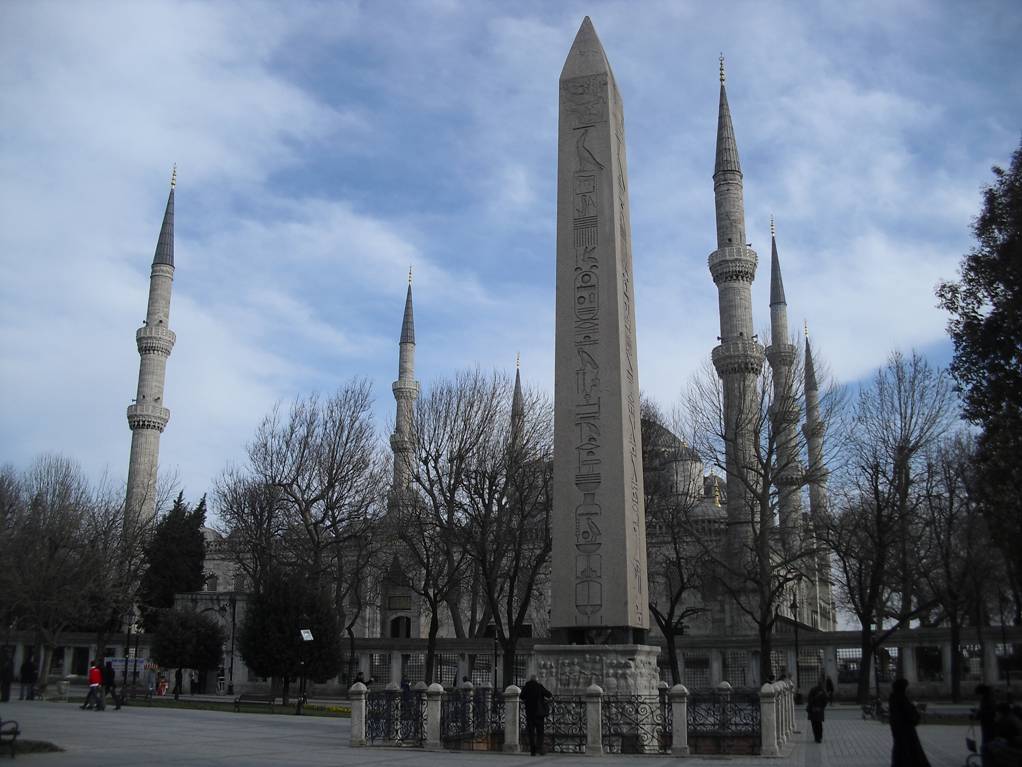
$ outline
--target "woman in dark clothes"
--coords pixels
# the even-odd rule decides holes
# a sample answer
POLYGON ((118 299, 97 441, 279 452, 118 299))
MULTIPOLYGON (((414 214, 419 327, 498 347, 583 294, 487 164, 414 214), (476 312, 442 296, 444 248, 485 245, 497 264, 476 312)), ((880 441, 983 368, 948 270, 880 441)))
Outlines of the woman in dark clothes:
POLYGON ((889 721, 893 739, 892 758, 892 767, 930 767, 921 745, 916 728, 920 720, 918 711, 907 695, 908 680, 900 678, 893 683, 892 692, 889 698, 889 721))

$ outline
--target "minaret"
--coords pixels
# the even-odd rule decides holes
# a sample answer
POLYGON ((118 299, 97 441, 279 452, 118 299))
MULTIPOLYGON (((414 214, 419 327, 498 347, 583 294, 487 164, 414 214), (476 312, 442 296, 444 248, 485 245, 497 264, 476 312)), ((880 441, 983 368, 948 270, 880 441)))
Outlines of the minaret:
POLYGON ((709 270, 718 289, 720 324, 720 343, 712 352, 712 361, 723 383, 726 466, 726 490, 730 556, 734 562, 749 555, 755 499, 743 478, 752 460, 753 428, 758 418, 757 378, 762 368, 765 353, 753 334, 751 286, 755 276, 757 255, 746 242, 742 173, 725 87, 724 58, 720 58, 720 94, 714 182, 717 237, 717 249, 708 258, 709 270))
POLYGON ((399 370, 398 379, 391 385, 396 402, 396 412, 395 429, 390 439, 394 459, 392 491, 396 493, 405 489, 410 485, 412 477, 412 460, 413 444, 412 437, 414 404, 420 392, 420 384, 414 377, 415 336, 414 328, 412 292, 412 271, 409 267, 408 284, 399 347, 399 370))
POLYGON ((513 397, 511 411, 511 437, 512 443, 516 448, 520 445, 525 416, 523 396, 520 377, 520 355, 516 355, 516 368, 513 397))
MULTIPOLYGON (((824 439, 826 427, 820 415, 818 383, 806 324, 805 331, 805 342, 804 383, 806 406, 806 421, 803 427, 808 449, 809 525, 815 530, 817 522, 825 515, 827 508, 827 471, 824 459, 824 439)), ((821 550, 814 568, 815 572, 814 583, 816 591, 816 608, 819 614, 819 629, 830 630, 836 625, 833 611, 830 557, 825 550, 821 550)))
POLYGON ((771 368, 773 385, 772 425, 776 447, 774 482, 778 490, 778 501, 782 543, 790 553, 798 546, 798 527, 801 520, 801 488, 802 478, 797 431, 800 413, 794 394, 795 388, 792 373, 796 350, 789 338, 787 308, 778 254, 774 223, 771 217, 771 281, 770 302, 771 324, 771 344, 765 351, 771 368))
POLYGON ((137 348, 141 358, 135 403, 127 407, 127 420, 132 433, 125 512, 126 528, 149 522, 155 517, 156 487, 160 437, 171 415, 163 401, 167 360, 171 353, 176 339, 175 333, 169 329, 169 314, 174 272, 174 198, 176 183, 176 165, 172 174, 167 204, 152 266, 146 320, 136 333, 137 348))

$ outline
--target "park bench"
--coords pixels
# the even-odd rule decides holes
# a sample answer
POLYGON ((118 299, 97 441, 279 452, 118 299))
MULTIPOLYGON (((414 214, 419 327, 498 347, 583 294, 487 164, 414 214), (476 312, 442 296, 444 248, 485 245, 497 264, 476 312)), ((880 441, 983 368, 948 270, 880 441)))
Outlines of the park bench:
POLYGON ((16 749, 15 742, 20 732, 18 722, 11 720, 4 720, 0 719, 0 745, 5 744, 10 744, 11 758, 14 758, 16 749))
POLYGON ((254 704, 268 705, 272 711, 276 698, 273 694, 244 693, 234 699, 235 712, 240 712, 241 705, 254 704))

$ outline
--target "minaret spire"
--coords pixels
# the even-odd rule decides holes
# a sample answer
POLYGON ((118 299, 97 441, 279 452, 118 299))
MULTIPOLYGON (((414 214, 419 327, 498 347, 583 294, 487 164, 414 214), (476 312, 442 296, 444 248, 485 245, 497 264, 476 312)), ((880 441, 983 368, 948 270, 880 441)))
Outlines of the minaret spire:
POLYGON ((152 266, 146 320, 136 333, 136 343, 141 358, 135 402, 127 408, 127 418, 132 434, 125 512, 125 529, 133 530, 152 521, 155 515, 156 487, 160 436, 171 416, 163 401, 167 361, 177 338, 169 328, 169 314, 174 272, 174 200, 176 184, 176 165, 172 175, 168 198, 152 266))
MULTIPOLYGON (((808 464, 807 482, 809 486, 809 523, 814 529, 818 520, 826 514, 828 473, 824 458, 824 443, 826 428, 820 413, 819 389, 813 356, 806 323, 805 336, 804 383, 806 406, 806 419, 803 430, 807 442, 808 464)), ((819 627, 823 630, 832 630, 837 624, 833 609, 830 557, 821 549, 816 566, 816 584, 817 608, 819 612, 819 627)))
POLYGON ((412 270, 409 266, 408 284, 399 345, 399 370, 398 379, 391 385, 396 402, 395 430, 390 439, 394 457, 392 493, 398 494, 406 489, 410 484, 412 476, 412 458, 413 446, 412 437, 414 404, 419 394, 420 386, 414 375, 415 339, 412 288, 412 270))
POLYGON ((771 368, 773 388, 772 424, 777 444, 774 479, 778 492, 779 517, 783 543, 792 552, 797 545, 798 529, 801 518, 801 496, 802 472, 797 434, 797 428, 800 412, 795 396, 796 387, 793 372, 796 350, 788 337, 787 304, 785 298, 777 245, 776 228, 771 217, 771 344, 765 351, 771 368))

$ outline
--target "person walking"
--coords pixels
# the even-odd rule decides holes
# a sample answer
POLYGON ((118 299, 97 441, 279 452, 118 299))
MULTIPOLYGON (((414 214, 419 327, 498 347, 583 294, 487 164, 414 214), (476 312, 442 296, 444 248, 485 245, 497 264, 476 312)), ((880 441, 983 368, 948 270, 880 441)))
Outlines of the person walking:
POLYGON ((833 704, 834 700, 834 694, 835 688, 832 679, 827 675, 825 685, 825 689, 827 696, 828 700, 828 704, 833 704))
POLYGON ((892 684, 892 692, 889 698, 889 721, 893 741, 891 767, 929 767, 929 763, 921 745, 916 728, 920 720, 919 712, 907 695, 908 681, 901 677, 892 684))
POLYGON ((31 655, 27 655, 20 668, 20 686, 19 699, 34 700, 35 690, 35 684, 37 680, 37 670, 33 659, 31 655))
POLYGON ((101 670, 103 686, 103 696, 110 695, 113 700, 115 707, 119 709, 116 693, 116 677, 114 668, 111 661, 107 660, 105 664, 101 670))
POLYGON ((98 661, 92 659, 88 673, 88 680, 89 690, 81 709, 97 708, 95 710, 103 710, 104 706, 103 702, 102 687, 102 672, 98 665, 98 661))
POLYGON ((531 755, 544 754, 544 721, 549 712, 549 702, 553 697, 549 690, 538 681, 537 677, 534 673, 523 687, 520 697, 524 704, 526 715, 526 731, 531 755))
POLYGON ((14 677, 14 670, 12 654, 10 650, 6 648, 3 651, 2 667, 0 665, 0 702, 8 702, 10 699, 10 692, 14 677))
POLYGON ((809 692, 807 698, 807 714, 810 721, 815 742, 821 744, 823 735, 823 723, 825 719, 825 708, 828 702, 828 698, 822 678, 809 692))

